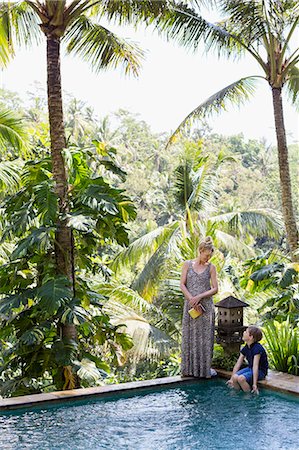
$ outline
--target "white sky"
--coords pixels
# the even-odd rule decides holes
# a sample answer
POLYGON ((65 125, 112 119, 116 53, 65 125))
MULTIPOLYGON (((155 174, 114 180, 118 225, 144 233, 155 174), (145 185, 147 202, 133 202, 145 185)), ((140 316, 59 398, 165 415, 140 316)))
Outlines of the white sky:
MULTIPOLYGON (((120 29, 114 26, 113 31, 138 43, 147 53, 139 78, 127 77, 118 69, 94 74, 88 64, 70 56, 62 56, 62 88, 94 108, 96 114, 100 117, 122 108, 138 114, 151 126, 153 131, 160 132, 174 130, 188 113, 217 90, 244 76, 262 74, 253 58, 247 57, 239 61, 227 61, 224 57, 220 60, 211 54, 204 56, 200 52, 193 54, 173 43, 169 43, 149 30, 136 32, 130 27, 120 29)), ((235 107, 208 121, 214 132, 227 135, 243 133, 246 138, 266 138, 268 143, 276 144, 271 92, 267 83, 261 80, 255 95, 249 103, 239 109, 235 107)), ((19 51, 16 57, 6 70, 2 70, 1 86, 24 95, 28 91, 32 91, 32 83, 36 80, 46 86, 46 52, 45 43, 38 48, 19 51)), ((298 115, 294 107, 285 98, 284 103, 285 120, 289 143, 298 142, 299 136, 298 115)))

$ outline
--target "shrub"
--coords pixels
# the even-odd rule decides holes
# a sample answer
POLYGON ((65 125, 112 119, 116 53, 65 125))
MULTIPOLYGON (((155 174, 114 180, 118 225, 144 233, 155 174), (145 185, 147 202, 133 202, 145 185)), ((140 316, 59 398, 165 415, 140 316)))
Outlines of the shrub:
POLYGON ((270 363, 276 370, 296 375, 299 373, 299 328, 290 324, 289 317, 287 320, 281 323, 274 320, 266 322, 263 327, 266 344, 265 342, 265 346, 268 352, 270 363))
POLYGON ((212 366, 219 369, 222 369, 230 371, 232 370, 239 356, 239 353, 233 353, 229 355, 225 354, 223 348, 219 345, 216 344, 214 347, 214 351, 212 363, 212 366))

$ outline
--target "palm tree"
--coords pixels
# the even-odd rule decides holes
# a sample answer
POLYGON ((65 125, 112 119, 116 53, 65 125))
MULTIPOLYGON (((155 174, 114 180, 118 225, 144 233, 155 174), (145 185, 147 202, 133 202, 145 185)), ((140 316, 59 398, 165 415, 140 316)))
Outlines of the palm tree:
POLYGON ((240 103, 248 98, 254 92, 254 83, 258 77, 266 80, 271 89, 272 95, 277 142, 281 191, 282 210, 288 243, 293 261, 298 250, 298 233, 292 199, 292 193, 288 160, 288 154, 282 102, 282 92, 286 91, 289 95, 291 101, 296 105, 299 88, 299 48, 297 42, 292 52, 290 48, 299 22, 299 6, 296 0, 217 0, 213 2, 224 19, 216 23, 210 23, 194 10, 183 6, 176 8, 174 12, 166 17, 162 30, 167 32, 168 36, 176 40, 185 47, 196 50, 200 42, 204 41, 207 50, 218 49, 218 55, 235 56, 240 56, 247 53, 252 56, 261 68, 263 75, 245 77, 227 86, 211 96, 190 113, 182 122, 174 133, 173 138, 193 118, 206 117, 214 112, 218 112, 225 108, 228 103, 240 103))
MULTIPOLYGON (((69 211, 68 198, 69 189, 65 162, 62 155, 66 145, 62 95, 60 56, 62 43, 66 44, 68 52, 79 56, 90 63, 95 71, 122 66, 126 73, 138 74, 143 53, 136 45, 128 43, 100 24, 99 20, 103 18, 115 21, 120 24, 132 23, 136 24, 141 21, 149 22, 160 15, 166 7, 167 1, 154 1, 141 2, 137 0, 126 1, 102 0, 97 1, 87 0, 42 0, 26 0, 18 2, 1 3, 0 36, 0 58, 3 65, 8 63, 8 49, 12 52, 15 44, 21 44, 30 45, 34 42, 40 42, 42 38, 46 38, 47 48, 47 86, 51 149, 52 169, 59 210, 55 242, 56 274, 67 276, 74 291, 74 274, 73 241, 71 228, 67 226, 66 217, 69 211)), ((76 330, 74 325, 63 325, 62 330, 63 336, 72 339, 76 338, 76 330)))

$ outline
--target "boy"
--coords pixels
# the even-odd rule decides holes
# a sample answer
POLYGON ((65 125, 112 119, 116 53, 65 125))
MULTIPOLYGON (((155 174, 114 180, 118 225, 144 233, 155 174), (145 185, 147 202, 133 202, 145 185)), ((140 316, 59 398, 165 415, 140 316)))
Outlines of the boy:
POLYGON ((230 386, 238 390, 241 389, 246 392, 252 392, 258 394, 257 381, 265 378, 268 371, 268 361, 266 352, 263 346, 259 342, 262 338, 262 332, 257 326, 249 326, 243 333, 243 341, 245 342, 245 346, 241 349, 239 358, 234 367, 231 378, 227 383, 230 386), (248 363, 248 367, 243 369, 239 370, 246 356, 248 363))

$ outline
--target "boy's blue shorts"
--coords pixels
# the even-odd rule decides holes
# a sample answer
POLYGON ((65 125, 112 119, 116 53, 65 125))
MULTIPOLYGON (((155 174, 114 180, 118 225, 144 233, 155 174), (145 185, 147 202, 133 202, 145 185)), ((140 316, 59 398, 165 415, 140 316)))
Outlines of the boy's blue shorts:
MULTIPOLYGON (((236 375, 243 375, 245 378, 248 384, 252 385, 253 379, 253 369, 248 367, 246 368, 244 368, 236 372, 236 375)), ((266 375, 265 374, 263 371, 259 370, 258 373, 258 380, 260 380, 264 379, 266 375)))

